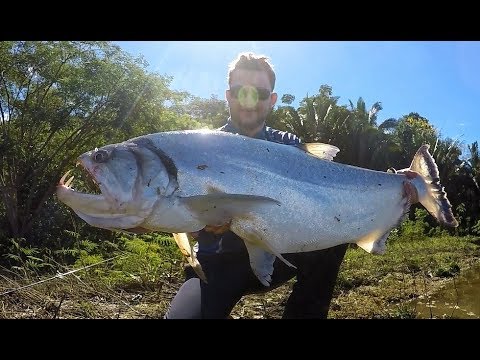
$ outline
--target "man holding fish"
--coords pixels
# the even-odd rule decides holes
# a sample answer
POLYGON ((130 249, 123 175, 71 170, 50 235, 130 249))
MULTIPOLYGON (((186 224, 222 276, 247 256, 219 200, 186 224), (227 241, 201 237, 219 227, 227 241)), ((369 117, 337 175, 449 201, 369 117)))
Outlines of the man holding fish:
POLYGON ((371 254, 383 254, 386 250, 386 241, 391 231, 401 223, 413 204, 420 203, 442 225, 449 227, 459 226, 440 180, 438 168, 427 144, 420 146, 408 168, 386 172, 357 167, 331 161, 339 149, 333 145, 318 143, 301 143, 295 135, 265 127, 265 120, 278 98, 274 92, 275 74, 266 57, 242 53, 229 69, 229 88, 226 92, 231 117, 220 130, 191 130, 163 132, 144 135, 115 144, 108 144, 83 153, 77 160, 99 188, 100 194, 85 193, 72 187, 73 176, 66 180, 69 171, 60 179, 56 192, 57 198, 92 226, 131 233, 164 232, 171 233, 191 266, 187 271, 187 278, 173 300, 164 318, 226 318, 244 294, 268 291, 295 277, 296 281, 284 311, 283 318, 326 318, 337 274, 348 244, 355 244, 371 254), (198 252, 192 251, 187 233, 197 238, 198 252))
MULTIPOLYGON (((284 309, 283 318, 326 318, 327 316, 338 271, 348 244, 343 244, 321 250, 284 254, 284 259, 296 266, 292 268, 279 258, 274 260, 270 286, 261 283, 252 270, 247 249, 243 240, 228 228, 228 224, 216 227, 210 226, 191 234, 197 241, 196 256, 204 273, 199 276, 192 266, 186 267, 186 280, 173 299, 165 316, 166 319, 185 318, 227 318, 236 304, 244 295, 269 291, 287 282, 292 278, 296 279, 284 309)), ((296 135, 267 127, 265 123, 267 116, 275 105, 278 95, 274 91, 276 76, 268 57, 251 53, 241 53, 230 65, 228 71, 228 79, 229 89, 225 90, 230 112, 228 122, 219 130, 288 145, 298 145, 301 141, 296 135)))

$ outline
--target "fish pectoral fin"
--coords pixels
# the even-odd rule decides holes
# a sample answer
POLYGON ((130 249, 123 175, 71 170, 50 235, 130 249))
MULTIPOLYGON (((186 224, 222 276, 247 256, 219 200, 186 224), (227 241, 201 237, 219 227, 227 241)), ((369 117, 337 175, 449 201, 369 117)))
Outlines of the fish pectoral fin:
POLYGON ((229 223, 234 216, 243 215, 248 213, 262 206, 280 206, 280 202, 274 199, 268 197, 252 195, 217 193, 212 194, 192 196, 181 198, 181 201, 191 210, 195 217, 207 225, 216 226, 220 226, 229 223))
POLYGON ((390 230, 385 233, 378 230, 376 230, 366 235, 356 242, 357 245, 369 253, 376 254, 384 254, 386 247, 386 242, 387 238, 390 233, 390 230))
POLYGON ((339 148, 333 145, 322 143, 306 143, 297 145, 297 147, 321 159, 325 160, 332 161, 333 159, 340 150, 339 148))
POLYGON ((184 233, 172 233, 174 239, 181 252, 185 257, 190 265, 198 276, 202 280, 206 283, 208 283, 206 276, 202 269, 201 265, 196 257, 196 255, 191 246, 190 241, 188 234, 184 233))

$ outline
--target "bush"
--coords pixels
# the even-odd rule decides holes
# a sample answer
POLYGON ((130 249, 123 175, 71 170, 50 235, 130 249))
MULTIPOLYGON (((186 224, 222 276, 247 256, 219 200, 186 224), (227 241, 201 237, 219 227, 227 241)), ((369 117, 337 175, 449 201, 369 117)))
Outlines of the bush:
POLYGON ((429 215, 427 211, 420 208, 416 208, 414 215, 414 219, 408 219, 401 224, 399 232, 402 238, 405 238, 411 240, 422 240, 426 238, 427 231, 430 227, 425 218, 429 215))

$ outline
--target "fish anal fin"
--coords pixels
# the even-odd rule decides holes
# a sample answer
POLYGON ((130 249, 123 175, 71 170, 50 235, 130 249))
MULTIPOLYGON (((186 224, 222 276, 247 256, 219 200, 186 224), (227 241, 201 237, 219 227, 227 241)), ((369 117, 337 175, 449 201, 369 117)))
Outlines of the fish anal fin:
POLYGON ((296 146, 312 155, 324 160, 332 161, 333 159, 340 150, 339 148, 333 145, 322 143, 302 143, 296 146))
POLYGON ((251 243, 247 241, 245 243, 249 255, 250 265, 253 272, 260 282, 265 286, 270 286, 271 281, 274 268, 273 266, 276 256, 251 243))
POLYGON ((376 254, 384 254, 386 247, 386 242, 387 238, 390 233, 390 230, 385 233, 379 230, 375 230, 368 234, 363 237, 356 242, 357 245, 369 253, 376 254))
POLYGON ((292 264, 287 260, 273 247, 266 241, 264 236, 261 231, 259 231, 256 225, 261 225, 256 221, 250 218, 248 224, 257 224, 255 225, 248 225, 240 220, 232 223, 231 230, 243 239, 249 254, 250 263, 252 270, 262 284, 266 286, 269 286, 273 272, 273 265, 276 256, 287 265, 296 269, 296 266, 292 264))

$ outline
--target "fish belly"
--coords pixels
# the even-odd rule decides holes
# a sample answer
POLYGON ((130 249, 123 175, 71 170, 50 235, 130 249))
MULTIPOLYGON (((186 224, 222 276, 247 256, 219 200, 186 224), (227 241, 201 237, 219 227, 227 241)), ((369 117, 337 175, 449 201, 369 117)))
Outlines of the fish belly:
POLYGON ((381 190, 374 188, 361 192, 354 188, 350 189, 321 188, 314 192, 295 192, 291 190, 284 190, 284 200, 278 209, 261 209, 245 217, 235 218, 232 222, 231 229, 244 239, 264 248, 280 253, 291 253, 311 251, 323 249, 346 243, 356 243, 364 238, 373 241, 380 239, 400 223, 409 206, 403 196, 403 185, 399 182, 393 182, 388 188, 384 186, 381 190))

